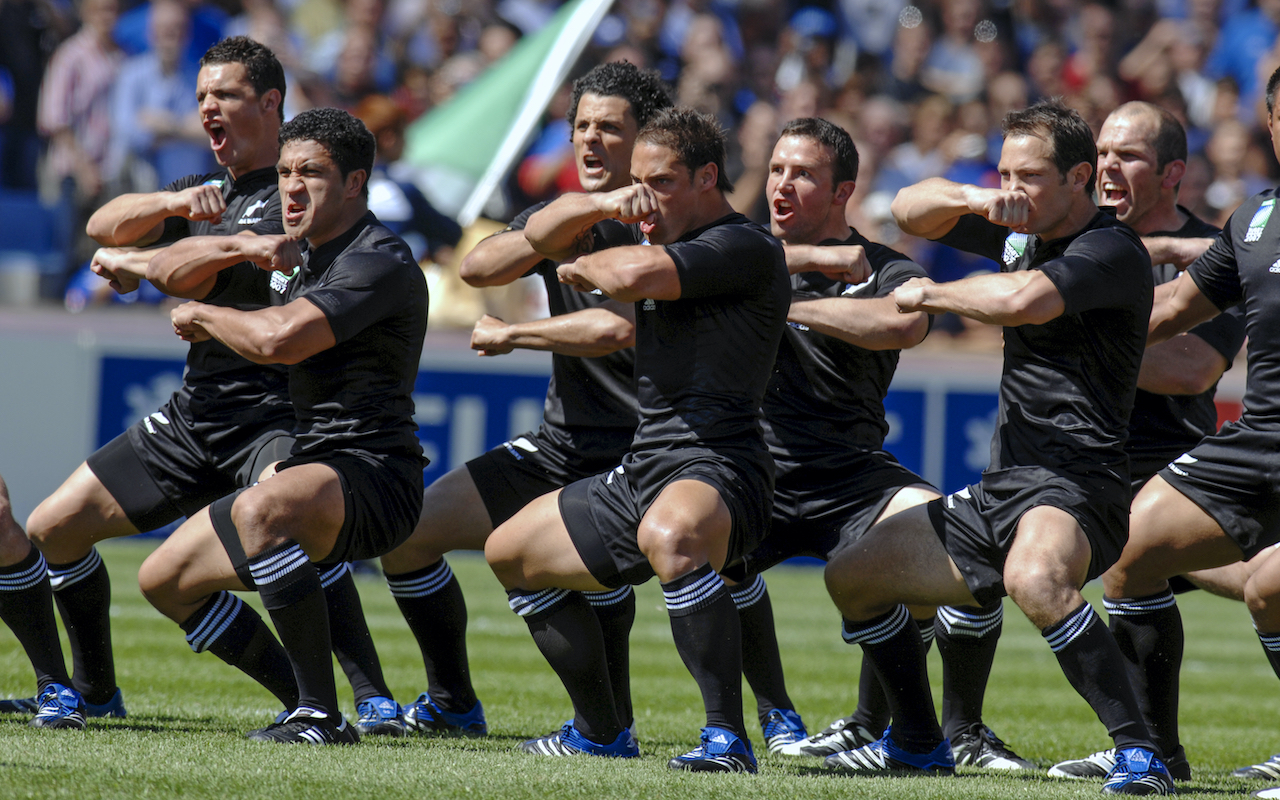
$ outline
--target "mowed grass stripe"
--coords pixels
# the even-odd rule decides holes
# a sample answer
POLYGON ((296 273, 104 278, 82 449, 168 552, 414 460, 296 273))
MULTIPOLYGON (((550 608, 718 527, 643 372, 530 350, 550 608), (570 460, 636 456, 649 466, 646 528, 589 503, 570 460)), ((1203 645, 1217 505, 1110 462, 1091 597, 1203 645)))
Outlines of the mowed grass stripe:
MULTIPOLYGON (((755 777, 676 774, 665 767, 667 759, 694 746, 703 718, 698 692, 675 651, 657 583, 638 587, 637 620, 632 640, 633 686, 643 758, 636 761, 536 758, 513 751, 518 741, 556 729, 572 713, 564 689, 542 659, 481 557, 460 553, 449 559, 468 597, 472 670, 493 734, 482 740, 416 737, 403 740, 367 740, 355 748, 276 747, 247 742, 243 732, 268 723, 278 710, 269 694, 209 654, 197 656, 186 647, 180 629, 151 609, 136 589, 137 568, 155 543, 139 540, 107 543, 100 548, 114 581, 112 615, 118 674, 131 716, 124 720, 93 720, 86 732, 36 731, 21 718, 0 716, 0 798, 331 798, 358 794, 382 798, 690 798, 955 798, 1096 797, 1098 783, 1057 781, 1041 775, 1003 775, 964 770, 952 780, 854 779, 824 773, 818 762, 765 755, 758 726, 750 725, 762 772, 755 777)), ((1196 592, 1179 598, 1188 638, 1182 707, 1182 732, 1196 776, 1181 794, 1243 795, 1266 785, 1228 778, 1231 769, 1264 759, 1280 746, 1280 687, 1263 656, 1243 606, 1196 592)), ((1011 604, 985 704, 987 722, 1019 752, 1044 766, 1108 746, 1104 729, 1067 683, 1039 634, 1011 604)), ((812 731, 854 709, 860 653, 838 640, 838 616, 824 594, 820 569, 782 567, 767 574, 792 698, 812 731)), ((357 581, 389 684, 403 704, 426 688, 421 656, 381 578, 361 576, 357 581)), ((30 666, 12 634, 0 625, 0 696, 25 695, 34 690, 30 666)), ((941 669, 935 653, 930 664, 936 701, 940 696, 941 669)), ((351 692, 337 672, 345 713, 353 713, 351 692)), ((754 701, 744 684, 745 710, 754 719, 754 701)), ((1098 590, 1091 586, 1086 595, 1100 607, 1098 590)))

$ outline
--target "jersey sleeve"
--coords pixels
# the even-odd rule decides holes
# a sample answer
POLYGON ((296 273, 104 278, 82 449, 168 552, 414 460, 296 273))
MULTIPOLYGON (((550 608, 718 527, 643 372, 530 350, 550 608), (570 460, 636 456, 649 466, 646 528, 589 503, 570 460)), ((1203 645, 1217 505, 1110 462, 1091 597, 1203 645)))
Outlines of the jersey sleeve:
POLYGON ((1238 303, 1243 297, 1235 251, 1234 240, 1237 211, 1229 221, 1223 234, 1217 237, 1209 248, 1189 266, 1187 272, 1201 292, 1218 308, 1224 310, 1238 303))
POLYGON ((887 262, 876 271, 880 274, 874 297, 884 297, 890 295, 897 288, 912 278, 918 277, 927 278, 928 274, 924 268, 909 259, 899 257, 887 262))
POLYGON ((1137 242, 1111 228, 1103 228, 1083 233, 1063 255, 1041 264, 1039 268, 1053 283, 1063 298, 1065 314, 1079 314, 1093 309, 1130 307, 1138 298, 1138 292, 1151 292, 1151 269, 1150 258, 1137 242))
POLYGON ((1246 337, 1243 310, 1238 305, 1191 329, 1189 333, 1203 340, 1223 356, 1226 360, 1229 368, 1243 345, 1246 337))
POLYGON ((785 265, 785 257, 779 242, 761 231, 756 231, 741 225, 722 225, 710 229, 691 240, 666 245, 665 250, 675 263, 680 282, 681 300, 726 295, 750 295, 769 285, 779 265, 785 265))
POLYGON ((406 297, 414 294, 409 281, 422 279, 421 272, 412 259, 407 246, 391 247, 399 239, 389 238, 373 243, 378 252, 352 254, 345 257, 341 269, 331 269, 328 280, 301 296, 320 308, 328 320, 337 342, 344 342, 402 308, 406 297))
POLYGON ((989 258, 1001 264, 1005 241, 1011 232, 1010 228, 997 225, 976 214, 966 214, 958 219, 956 225, 948 233, 935 241, 960 250, 989 258))
POLYGON ((283 222, 282 200, 279 192, 274 192, 263 209, 259 222, 241 230, 251 232, 257 235, 279 235, 285 233, 283 222))

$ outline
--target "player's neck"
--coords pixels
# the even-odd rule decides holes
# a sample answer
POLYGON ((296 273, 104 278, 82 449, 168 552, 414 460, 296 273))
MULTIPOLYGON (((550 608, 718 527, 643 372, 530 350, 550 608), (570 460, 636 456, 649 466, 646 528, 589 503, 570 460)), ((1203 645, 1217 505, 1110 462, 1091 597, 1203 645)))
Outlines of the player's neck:
POLYGON ((1186 222, 1187 216, 1178 208, 1174 202, 1168 202, 1159 205, 1132 226, 1139 234, 1145 236, 1160 232, 1171 232, 1179 230, 1186 222))
POLYGON ((1072 236, 1085 228, 1098 212, 1098 208, 1092 197, 1084 196, 1073 202, 1067 214, 1052 228, 1039 232, 1040 240, 1048 241, 1072 236))

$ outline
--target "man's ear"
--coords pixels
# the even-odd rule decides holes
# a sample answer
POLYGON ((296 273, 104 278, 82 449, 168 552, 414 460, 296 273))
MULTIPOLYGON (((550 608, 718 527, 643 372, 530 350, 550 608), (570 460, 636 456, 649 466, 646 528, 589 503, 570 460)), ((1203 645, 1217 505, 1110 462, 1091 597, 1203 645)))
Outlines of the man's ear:
POLYGON ((1092 186, 1094 178, 1094 166, 1086 162, 1080 162, 1069 170, 1067 177, 1071 187, 1072 191, 1088 193, 1092 186))
POLYGON ((847 204, 856 188, 856 181, 844 181, 836 185, 835 189, 833 205, 843 205, 847 204))
POLYGON ((264 112, 271 113, 276 112, 281 102, 281 95, 278 89, 269 89, 260 99, 264 112))
POLYGON ((1178 185, 1186 174, 1186 162, 1180 159, 1169 162, 1166 166, 1164 175, 1162 177, 1161 184, 1162 188, 1172 188, 1178 185))
POLYGON ((355 169, 346 176, 344 190, 344 197, 348 199, 353 199, 359 196, 368 178, 368 172, 363 169, 355 169))
POLYGON ((697 184, 698 191, 706 191, 716 186, 718 182, 718 167, 713 161, 699 168, 696 174, 697 184))

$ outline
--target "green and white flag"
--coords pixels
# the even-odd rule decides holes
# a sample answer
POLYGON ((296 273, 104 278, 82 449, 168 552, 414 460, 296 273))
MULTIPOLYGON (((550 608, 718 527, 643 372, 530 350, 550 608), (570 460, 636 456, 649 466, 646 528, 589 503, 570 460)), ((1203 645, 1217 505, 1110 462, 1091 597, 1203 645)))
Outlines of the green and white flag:
POLYGON ((415 167, 443 167, 475 183, 457 218, 464 228, 475 220, 538 128, 548 104, 614 0, 571 0, 559 9, 549 23, 533 35, 522 38, 510 52, 446 102, 409 127, 404 158, 415 167))

